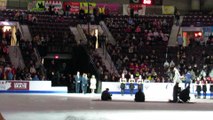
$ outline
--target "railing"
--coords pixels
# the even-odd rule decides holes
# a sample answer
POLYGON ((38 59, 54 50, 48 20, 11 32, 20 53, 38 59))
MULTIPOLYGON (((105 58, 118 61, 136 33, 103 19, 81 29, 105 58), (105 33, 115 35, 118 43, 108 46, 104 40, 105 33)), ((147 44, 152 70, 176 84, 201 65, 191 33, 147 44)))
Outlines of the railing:
POLYGON ((9 54, 10 60, 14 66, 18 68, 18 67, 22 69, 26 68, 25 67, 25 65, 22 55, 20 48, 17 46, 11 46, 9 47, 10 51, 9 49, 9 54))
POLYGON ((97 93, 100 93, 101 91, 101 85, 102 81, 101 83, 101 77, 98 69, 93 60, 91 56, 88 52, 88 50, 86 46, 84 45, 82 45, 83 49, 87 52, 86 53, 89 57, 89 59, 93 69, 92 70, 93 73, 96 74, 97 80, 98 80, 97 83, 97 93))
MULTIPOLYGON (((98 73, 98 69, 93 61, 93 60, 91 56, 88 52, 88 50, 87 46, 84 45, 87 45, 87 41, 88 41, 86 36, 83 30, 81 25, 79 24, 77 25, 77 29, 78 31, 80 36, 84 42, 82 43, 81 44, 81 45, 86 52, 89 57, 90 61, 90 62, 92 65, 94 69, 93 73, 94 72, 96 71, 96 73, 99 77, 100 75, 100 73, 98 73)), ((100 80, 100 76, 98 79, 100 80)))
POLYGON ((46 76, 45 69, 42 63, 42 59, 37 49, 38 48, 34 48, 34 51, 37 59, 36 66, 38 66, 40 68, 43 75, 46 76))
POLYGON ((18 21, 17 23, 17 27, 18 27, 21 34, 21 38, 25 37, 24 36, 24 32, 23 29, 19 23, 18 21))
POLYGON ((106 47, 105 47, 101 49, 104 49, 105 52, 103 53, 105 58, 108 62, 110 65, 110 69, 112 72, 113 73, 117 76, 119 76, 119 74, 115 66, 113 61, 112 61, 111 57, 107 51, 106 47))
POLYGON ((77 27, 77 29, 81 38, 82 38, 82 42, 84 42, 80 44, 87 44, 87 38, 83 31, 83 30, 81 26, 81 25, 78 24, 77 27))
POLYGON ((102 22, 101 20, 100 25, 104 32, 106 36, 110 42, 111 43, 114 45, 116 44, 116 42, 110 31, 108 29, 103 20, 102 22))

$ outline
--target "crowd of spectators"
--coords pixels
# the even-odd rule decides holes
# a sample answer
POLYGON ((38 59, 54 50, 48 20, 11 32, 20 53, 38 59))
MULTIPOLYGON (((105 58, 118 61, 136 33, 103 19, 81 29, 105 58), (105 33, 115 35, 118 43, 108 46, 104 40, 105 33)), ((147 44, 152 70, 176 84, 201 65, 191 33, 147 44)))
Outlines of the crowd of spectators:
MULTIPOLYGON (((113 61, 120 75, 125 72, 127 78, 131 74, 133 74, 137 77, 142 74, 143 79, 147 79, 151 81, 160 82, 167 82, 172 80, 169 78, 171 71, 170 69, 163 69, 164 62, 178 67, 183 75, 189 68, 198 68, 197 73, 202 69, 204 65, 208 65, 208 72, 211 70, 213 58, 210 46, 212 45, 212 36, 210 36, 206 42, 200 42, 202 38, 200 37, 194 37, 190 38, 190 44, 186 47, 181 46, 173 47, 167 47, 172 25, 174 20, 172 16, 138 16, 133 17, 118 15, 108 15, 104 20, 109 29, 116 41, 115 45, 108 43, 106 45, 107 50, 110 54, 113 61), (203 51, 201 55, 197 51, 199 51, 203 51)), ((38 47, 42 48, 41 51, 49 47, 48 51, 54 51, 59 44, 62 44, 60 50, 55 50, 58 51, 67 50, 65 45, 75 43, 74 36, 70 31, 69 26, 75 26, 79 23, 87 23, 86 15, 84 13, 77 15, 72 14, 63 16, 64 15, 50 15, 46 12, 36 13, 38 12, 20 11, 7 11, 7 16, 4 11, 0 13, 5 17, 0 19, 20 20, 22 24, 28 24, 33 38, 32 42, 20 40, 20 48, 22 49, 25 63, 28 67, 23 70, 16 69, 16 72, 20 74, 26 74, 30 73, 32 75, 24 75, 27 77, 16 77, 16 79, 25 79, 34 76, 38 76, 39 79, 43 79, 37 69, 35 52, 34 47, 38 47), (50 48, 53 43, 54 45, 50 48), (22 71, 22 73, 17 72, 22 71)), ((89 52, 94 63, 101 75, 101 80, 106 81, 118 81, 119 77, 112 74, 106 68, 98 55, 94 51, 94 42, 91 36, 86 36, 92 41, 89 45, 89 52)), ((2 40, 3 45, 8 40, 2 40)), ((60 79, 64 78, 63 75, 59 75, 60 79)), ((5 46, 0 48, 4 51, 5 46)), ((45 54, 42 55, 43 52, 39 52, 43 57, 45 54)), ((57 75, 57 71, 53 73, 57 75)), ((73 75, 68 75, 68 78, 73 75)))
POLYGON ((12 79, 13 76, 15 71, 13 70, 11 65, 9 56, 8 51, 8 44, 9 44, 5 37, 2 37, 5 35, 3 35, 4 33, 2 29, 0 32, 0 79, 6 80, 7 79, 12 79))
POLYGON ((211 57, 212 52, 211 45, 212 38, 210 35, 207 41, 203 42, 201 36, 195 37, 190 38, 190 42, 188 46, 183 47, 183 41, 179 46, 173 47, 167 47, 168 40, 168 36, 170 35, 171 26, 173 25, 172 20, 164 18, 162 23, 161 21, 162 19, 150 19, 153 17, 149 17, 144 20, 140 19, 142 21, 137 22, 137 17, 133 18, 125 16, 118 16, 120 15, 110 18, 106 18, 105 21, 116 40, 117 44, 115 45, 108 44, 107 49, 111 54, 112 59, 114 62, 120 74, 124 73, 128 79, 131 74, 135 75, 136 80, 139 75, 142 75, 143 79, 147 79, 156 82, 172 82, 172 70, 171 70, 174 66, 178 67, 182 75, 186 74, 186 72, 190 69, 196 70, 197 77, 202 70, 204 65, 208 65, 206 73, 208 76, 212 67, 212 55, 211 57), (170 69, 162 69, 164 62, 173 65, 170 69), (161 28, 161 27, 169 31, 161 32, 152 29, 161 28), (207 52, 209 55, 202 55, 195 51, 203 51, 203 54, 207 52), (163 40, 162 34, 166 34, 167 38, 163 40), (157 24, 159 26, 153 26, 157 24), (166 21, 172 21, 171 22, 166 21))
MULTIPOLYGON (((3 31, 3 29, 1 29, 0 36, 0 40, 1 44, 0 51, 0 60, 1 64, 0 73, 0 79, 3 80, 39 80, 38 76, 36 75, 36 71, 33 65, 31 64, 33 63, 30 58, 31 58, 30 55, 33 55, 29 49, 24 49, 26 54, 22 54, 25 56, 26 56, 26 65, 30 65, 25 67, 27 68, 22 69, 20 68, 15 68, 11 63, 11 61, 9 55, 9 46, 11 45, 11 41, 12 33, 10 30, 3 31), (34 74, 32 77, 31 74, 34 74), (27 69, 28 68, 30 69, 27 69)), ((22 44, 22 41, 19 43, 21 48, 25 48, 28 46, 29 48, 30 44, 29 46, 26 41, 26 44, 22 44)), ((15 34, 17 35, 17 41, 19 41, 19 34, 15 34)), ((33 57, 32 59, 34 59, 33 57)))
POLYGON ((142 42, 147 45, 149 44, 150 45, 167 43, 168 42, 168 38, 170 34, 172 25, 173 25, 173 17, 171 16, 142 16, 136 17, 122 16, 116 15, 118 16, 111 16, 105 19, 105 23, 106 23, 109 29, 113 35, 116 39, 118 43, 121 43, 123 39, 130 39, 129 37, 134 40, 140 42, 142 42), (127 35, 125 34, 129 34, 129 36, 127 35))
POLYGON ((106 18, 105 22, 116 40, 116 45, 107 44, 107 50, 111 53, 111 57, 115 64, 118 70, 120 75, 125 71, 129 74, 133 74, 137 77, 142 74, 143 79, 147 79, 155 81, 162 81, 160 65, 164 62, 164 54, 168 43, 169 37, 171 31, 171 27, 173 24, 173 16, 145 16, 135 17, 121 16, 117 16, 113 16, 106 18))

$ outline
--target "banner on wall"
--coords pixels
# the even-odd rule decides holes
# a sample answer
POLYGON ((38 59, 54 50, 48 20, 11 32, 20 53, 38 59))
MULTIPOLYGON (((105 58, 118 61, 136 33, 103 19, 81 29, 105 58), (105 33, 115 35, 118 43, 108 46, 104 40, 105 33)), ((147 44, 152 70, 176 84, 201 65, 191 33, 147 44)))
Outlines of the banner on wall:
POLYGON ((60 1, 46 1, 45 4, 45 8, 47 11, 50 5, 53 6, 53 10, 56 11, 63 9, 62 8, 62 2, 60 1))
MULTIPOLYGON (((90 3, 90 13, 94 11, 93 10, 96 6, 98 9, 99 13, 106 14, 107 12, 111 14, 118 14, 120 11, 121 5, 119 4, 112 4, 100 3, 96 4, 90 3)), ((82 7, 84 9, 87 14, 88 7, 88 3, 82 3, 80 6, 80 2, 64 2, 63 4, 63 8, 65 11, 65 8, 68 4, 70 7, 70 12, 73 13, 79 13, 79 11, 82 7)))
POLYGON ((41 11, 48 10, 50 5, 54 6, 53 7, 53 11, 57 11, 61 9, 62 9, 62 2, 60 1, 51 1, 37 0, 38 1, 33 1, 28 3, 28 10, 37 11, 41 11))
POLYGON ((174 14, 175 10, 175 7, 173 6, 162 6, 162 14, 170 15, 174 14))
POLYGON ((75 14, 79 13, 80 7, 80 2, 64 2, 63 5, 64 11, 67 5, 71 6, 70 7, 70 12, 73 13, 77 13, 75 14))
POLYGON ((89 6, 89 13, 93 13, 93 9, 96 7, 96 3, 80 2, 80 9, 83 9, 85 13, 88 13, 88 4, 89 6))
POLYGON ((7 0, 0 0, 0 9, 6 9, 7 4, 7 0))
POLYGON ((44 4, 45 6, 45 1, 41 0, 37 0, 39 1, 33 1, 28 3, 28 10, 37 11, 44 11, 45 9, 44 4))
POLYGON ((130 11, 131 9, 134 10, 134 15, 145 15, 146 7, 145 5, 139 4, 123 4, 123 15, 130 15, 130 11))
POLYGON ((109 13, 110 14, 117 14, 121 11, 120 10, 121 5, 119 4, 112 4, 98 3, 100 4, 96 4, 97 9, 98 7, 99 13, 101 13, 106 14, 104 13, 108 14, 109 13), (107 13, 105 12, 109 12, 107 13))

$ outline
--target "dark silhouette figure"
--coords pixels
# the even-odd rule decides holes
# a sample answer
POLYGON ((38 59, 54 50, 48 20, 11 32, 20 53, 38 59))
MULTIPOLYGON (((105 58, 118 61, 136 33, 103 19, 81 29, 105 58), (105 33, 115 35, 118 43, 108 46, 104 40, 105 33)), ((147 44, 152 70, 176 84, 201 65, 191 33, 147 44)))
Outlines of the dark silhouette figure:
POLYGON ((106 90, 102 92, 101 96, 101 100, 104 101, 108 101, 112 100, 111 96, 113 96, 109 93, 109 89, 107 88, 106 90))
POLYGON ((201 95, 201 91, 202 89, 201 88, 200 81, 196 81, 197 85, 196 84, 197 97, 199 99, 201 95))
POLYGON ((180 100, 182 100, 182 102, 188 102, 190 99, 190 95, 189 97, 190 91, 190 87, 188 85, 184 90, 180 92, 179 97, 180 100))
POLYGON ((174 102, 175 103, 179 101, 178 99, 179 95, 180 91, 181 93, 181 88, 179 87, 179 83, 176 83, 174 87, 173 88, 173 100, 168 101, 170 102, 174 102))
POLYGON ((139 90, 138 88, 138 92, 136 92, 135 97, 135 102, 145 102, 145 95, 140 88, 139 90))

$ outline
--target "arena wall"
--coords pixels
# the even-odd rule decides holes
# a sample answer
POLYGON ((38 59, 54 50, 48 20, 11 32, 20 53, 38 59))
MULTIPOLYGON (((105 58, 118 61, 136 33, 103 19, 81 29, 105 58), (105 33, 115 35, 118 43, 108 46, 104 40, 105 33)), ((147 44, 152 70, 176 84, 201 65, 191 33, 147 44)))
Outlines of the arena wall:
MULTIPOLYGON (((192 6, 191 1, 193 0, 163 0, 163 4, 166 5, 175 5, 181 12, 185 12, 186 11, 191 10, 192 6)), ((33 1, 31 0, 7 0, 7 8, 10 9, 27 9, 28 3, 29 2, 33 1)), ((90 2, 103 3, 115 3, 128 4, 129 2, 129 0, 89 0, 90 1, 90 2)), ((211 10, 209 9, 213 9, 213 4, 212 0, 202 0, 200 4, 201 4, 201 7, 200 8, 204 10, 206 9, 211 10)), ((71 1, 80 2, 87 2, 88 0, 77 0, 73 0, 71 1)), ((61 0, 64 1, 69 1, 67 0, 61 0)))

